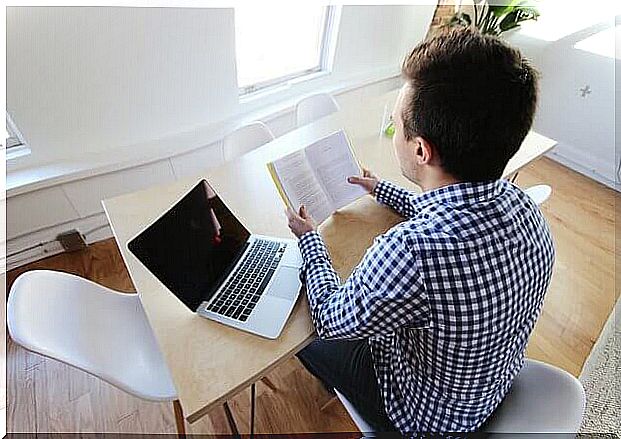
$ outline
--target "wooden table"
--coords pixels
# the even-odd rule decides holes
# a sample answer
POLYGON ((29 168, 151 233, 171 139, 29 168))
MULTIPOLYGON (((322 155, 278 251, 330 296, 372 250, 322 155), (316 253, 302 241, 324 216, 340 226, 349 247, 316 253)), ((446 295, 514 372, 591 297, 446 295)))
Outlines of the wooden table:
MULTIPOLYGON (((390 139, 379 133, 385 106, 391 109, 396 97, 395 91, 367 101, 362 108, 343 108, 339 112, 291 132, 240 158, 192 178, 184 178, 174 183, 124 195, 103 201, 104 208, 124 260, 171 373, 186 419, 192 424, 212 409, 262 377, 305 346, 315 337, 305 296, 299 300, 281 336, 276 340, 265 339, 207 320, 190 311, 126 249, 127 241, 169 207, 201 178, 206 178, 235 214, 251 232, 280 237, 291 237, 283 211, 284 207, 265 166, 267 162, 304 146, 343 127, 348 132, 355 154, 361 163, 383 177, 416 191, 420 190, 401 175, 390 139)), ((399 222, 401 218, 392 211, 376 203, 370 196, 365 196, 338 212, 323 223, 320 229, 328 247, 336 270, 344 278, 349 275, 375 237, 399 222)), ((554 141, 532 131, 505 171, 505 175, 512 174, 553 147, 554 141)))

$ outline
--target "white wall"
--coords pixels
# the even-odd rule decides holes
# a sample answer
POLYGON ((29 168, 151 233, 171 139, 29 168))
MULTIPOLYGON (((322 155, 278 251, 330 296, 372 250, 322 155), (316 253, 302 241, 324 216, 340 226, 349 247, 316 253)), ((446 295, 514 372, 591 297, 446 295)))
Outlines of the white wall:
POLYGON ((609 20, 580 27, 573 31, 551 41, 530 36, 525 32, 517 32, 508 36, 508 40, 519 47, 526 56, 530 58, 541 73, 539 104, 534 126, 535 130, 558 141, 558 145, 548 156, 609 186, 620 188, 616 173, 618 158, 615 153, 615 81, 618 89, 621 85, 615 78, 615 65, 617 70, 621 68, 619 59, 594 53, 576 48, 575 44, 601 31, 614 25, 614 20, 609 20), (591 92, 583 97, 581 91, 587 85, 591 92))
POLYGON ((183 133, 304 93, 378 72, 396 71, 407 50, 424 36, 435 6, 344 6, 332 74, 249 102, 239 102, 235 70, 234 33, 234 14, 233 9, 76 7, 7 7, 7 108, 32 150, 32 155, 9 163, 9 169, 25 168, 82 157, 86 154, 145 144, 150 141, 183 133))
POLYGON ((86 234, 88 243, 112 236, 99 200, 194 174, 222 163, 221 136, 246 120, 261 119, 279 136, 296 127, 292 104, 303 95, 321 91, 333 92, 341 105, 363 105, 369 97, 380 95, 401 85, 396 75, 407 51, 424 37, 436 6, 343 6, 332 73, 253 99, 239 101, 235 77, 233 43, 233 12, 229 9, 84 8, 12 7, 7 9, 7 108, 33 150, 31 155, 7 164, 7 253, 12 254, 42 242, 46 244, 7 258, 9 269, 63 250, 54 240, 58 233, 75 228, 86 234), (31 179, 46 176, 33 185, 31 179))
POLYGON ((7 108, 33 150, 33 162, 49 161, 78 151, 87 152, 125 145, 185 130, 193 125, 224 118, 234 110, 236 100, 228 91, 235 87, 235 67, 230 55, 234 49, 233 12, 229 9, 95 8, 83 7, 12 7, 7 9, 7 108))

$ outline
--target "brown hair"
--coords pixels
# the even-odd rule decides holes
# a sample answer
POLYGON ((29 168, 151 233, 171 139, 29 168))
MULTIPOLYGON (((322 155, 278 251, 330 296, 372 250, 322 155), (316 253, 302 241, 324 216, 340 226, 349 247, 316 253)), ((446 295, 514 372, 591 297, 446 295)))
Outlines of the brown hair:
POLYGON ((416 136, 422 137, 431 143, 439 158, 444 170, 462 181, 482 181, 500 178, 509 159, 516 153, 532 124, 536 107, 538 74, 518 50, 511 47, 497 37, 484 35, 475 29, 461 27, 446 31, 416 46, 403 62, 402 73, 411 90, 404 100, 403 117, 405 138, 410 140, 416 136))

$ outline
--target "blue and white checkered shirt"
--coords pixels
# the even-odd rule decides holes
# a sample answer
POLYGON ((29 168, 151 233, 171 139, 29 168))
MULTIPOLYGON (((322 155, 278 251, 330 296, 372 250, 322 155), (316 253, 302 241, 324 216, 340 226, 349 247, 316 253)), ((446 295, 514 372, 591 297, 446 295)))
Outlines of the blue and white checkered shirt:
POLYGON ((479 428, 503 399, 523 364, 526 344, 540 311, 551 276, 555 252, 549 228, 538 207, 518 188, 505 180, 450 185, 418 195, 381 180, 375 190, 376 199, 407 218, 375 240, 349 278, 342 284, 332 266, 324 243, 317 232, 304 233, 299 242, 304 261, 304 271, 312 319, 319 337, 327 339, 368 339, 375 368, 388 417, 402 433, 474 431, 479 428))

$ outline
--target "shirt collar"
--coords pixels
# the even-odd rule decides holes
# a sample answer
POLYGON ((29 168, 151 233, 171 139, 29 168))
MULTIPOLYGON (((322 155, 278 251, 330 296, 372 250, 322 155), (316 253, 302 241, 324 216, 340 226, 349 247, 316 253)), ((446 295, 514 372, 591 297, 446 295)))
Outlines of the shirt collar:
POLYGON ((416 209, 422 209, 437 204, 467 205, 494 200, 504 189, 510 183, 503 179, 494 180, 478 182, 464 182, 452 184, 428 191, 422 193, 413 199, 413 203, 416 209))

